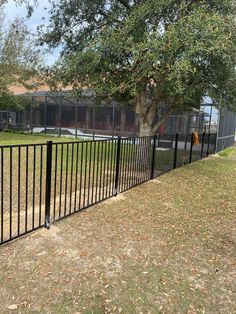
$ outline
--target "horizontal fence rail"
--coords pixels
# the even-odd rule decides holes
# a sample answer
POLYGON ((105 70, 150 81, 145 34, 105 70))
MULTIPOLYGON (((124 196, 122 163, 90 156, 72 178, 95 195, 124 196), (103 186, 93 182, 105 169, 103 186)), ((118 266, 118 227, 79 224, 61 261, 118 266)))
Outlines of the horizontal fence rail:
POLYGON ((50 141, 46 144, 12 145, 0 146, 0 244, 8 242, 42 227, 49 227, 52 223, 111 197, 156 177, 173 169, 198 160, 215 153, 217 133, 205 134, 194 134, 162 134, 144 137, 121 138, 102 140, 54 143, 50 141))

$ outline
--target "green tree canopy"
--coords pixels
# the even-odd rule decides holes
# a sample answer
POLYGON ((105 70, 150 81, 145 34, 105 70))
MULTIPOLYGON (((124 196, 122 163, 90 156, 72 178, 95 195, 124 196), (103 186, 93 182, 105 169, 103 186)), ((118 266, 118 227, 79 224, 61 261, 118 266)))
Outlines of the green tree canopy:
POLYGON ((17 84, 20 84, 28 87, 27 82, 38 72, 36 71, 42 63, 41 53, 39 49, 36 48, 33 37, 30 33, 22 20, 17 18, 6 28, 4 25, 4 15, 0 7, 0 108, 18 107, 23 105, 24 103, 22 99, 13 95, 10 90, 10 87, 17 84))
POLYGON ((54 0, 50 12, 50 22, 49 26, 41 28, 40 32, 42 41, 53 47, 63 45, 63 54, 50 76, 65 83, 92 89, 97 96, 110 98, 128 102, 133 106, 139 115, 140 129, 141 135, 148 135, 158 130, 161 121, 155 121, 159 107, 165 105, 167 114, 177 110, 186 110, 199 106, 204 95, 209 95, 220 108, 236 109, 236 74, 235 70, 236 60, 236 5, 234 0, 201 0, 197 1, 177 0, 72 0, 54 0))

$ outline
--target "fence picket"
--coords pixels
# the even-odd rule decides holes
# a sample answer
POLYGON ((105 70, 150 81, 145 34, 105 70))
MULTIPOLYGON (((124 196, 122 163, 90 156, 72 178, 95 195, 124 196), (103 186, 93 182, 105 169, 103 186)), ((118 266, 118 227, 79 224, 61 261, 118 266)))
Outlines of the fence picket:
POLYGON ((159 134, 152 137, 136 137, 89 141, 57 142, 49 141, 45 144, 7 145, 0 146, 0 245, 38 229, 42 227, 50 228, 50 224, 65 217, 127 190, 186 163, 201 159, 207 155, 215 152, 217 135, 203 133, 200 137, 202 142, 198 145, 194 146, 194 134, 185 135, 176 133, 175 139, 169 134, 159 134))
POLYGON ((45 224, 48 229, 50 226, 50 212, 51 194, 51 181, 52 163, 52 141, 48 141, 47 144, 47 150, 46 169, 46 184, 45 203, 45 224))

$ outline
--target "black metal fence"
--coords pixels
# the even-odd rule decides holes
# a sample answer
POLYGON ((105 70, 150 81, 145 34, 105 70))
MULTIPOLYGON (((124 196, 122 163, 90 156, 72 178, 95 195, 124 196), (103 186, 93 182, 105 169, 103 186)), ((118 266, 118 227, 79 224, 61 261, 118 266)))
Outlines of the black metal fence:
POLYGON ((0 245, 39 228, 48 226, 54 222, 129 189, 173 169, 203 158, 215 152, 216 144, 216 134, 208 134, 202 133, 198 144, 194 145, 194 138, 193 134, 160 135, 152 137, 139 137, 77 142, 60 142, 54 143, 50 141, 46 144, 12 145, 0 146, 0 245))
POLYGON ((228 111, 225 111, 220 114, 220 120, 218 131, 217 147, 216 149, 217 151, 221 151, 230 146, 234 145, 235 141, 235 136, 236 118, 236 114, 232 112, 228 111))

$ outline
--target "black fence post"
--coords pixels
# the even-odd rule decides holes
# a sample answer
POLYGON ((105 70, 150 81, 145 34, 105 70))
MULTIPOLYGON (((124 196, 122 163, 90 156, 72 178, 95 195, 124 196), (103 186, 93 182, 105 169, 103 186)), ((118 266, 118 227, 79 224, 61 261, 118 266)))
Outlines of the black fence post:
POLYGON ((190 150, 189 163, 192 163, 192 155, 193 151, 194 137, 194 133, 192 133, 191 136, 191 143, 190 150))
POLYGON ((59 135, 58 133, 59 137, 61 137, 61 125, 62 111, 62 96, 61 94, 59 101, 59 135))
POLYGON ((117 146, 116 163, 116 167, 115 180, 115 184, 114 193, 116 196, 119 192, 118 189, 119 181, 119 177, 120 161, 120 154, 121 142, 121 138, 120 136, 118 137, 117 146))
POLYGON ((31 107, 30 118, 31 122, 30 120, 30 131, 32 135, 33 133, 33 107, 32 109, 33 96, 32 98, 31 107))
POLYGON ((46 171, 46 180, 45 207, 45 224, 46 228, 50 229, 50 210, 51 192, 51 181, 52 163, 52 146, 53 142, 52 141, 48 141, 47 144, 46 171))
POLYGON ((207 156, 209 156, 210 140, 211 133, 208 133, 208 138, 207 151, 207 156))
POLYGON ((188 134, 186 132, 185 141, 185 148, 183 149, 187 150, 188 138, 188 134))
POLYGON ((218 134, 216 131, 215 136, 215 141, 214 154, 218 153, 217 152, 217 144, 218 138, 218 134))
POLYGON ((75 121, 76 119, 75 124, 75 138, 77 138, 78 132, 78 99, 76 99, 75 108, 75 121))
POLYGON ((201 160, 203 157, 204 147, 205 133, 204 131, 202 134, 202 139, 201 152, 201 160))
POLYGON ((177 161, 178 147, 178 143, 179 135, 180 134, 176 133, 175 142, 175 147, 174 156, 174 160, 173 169, 176 169, 177 165, 177 161))
POLYGON ((47 100, 48 102, 47 97, 46 95, 45 97, 44 112, 44 130, 45 136, 47 133, 47 100))
POLYGON ((156 158, 155 154, 156 156, 155 152, 156 154, 156 142, 157 136, 156 133, 153 137, 153 146, 152 155, 151 168, 151 172, 150 179, 153 180, 154 178, 155 164, 156 158))

